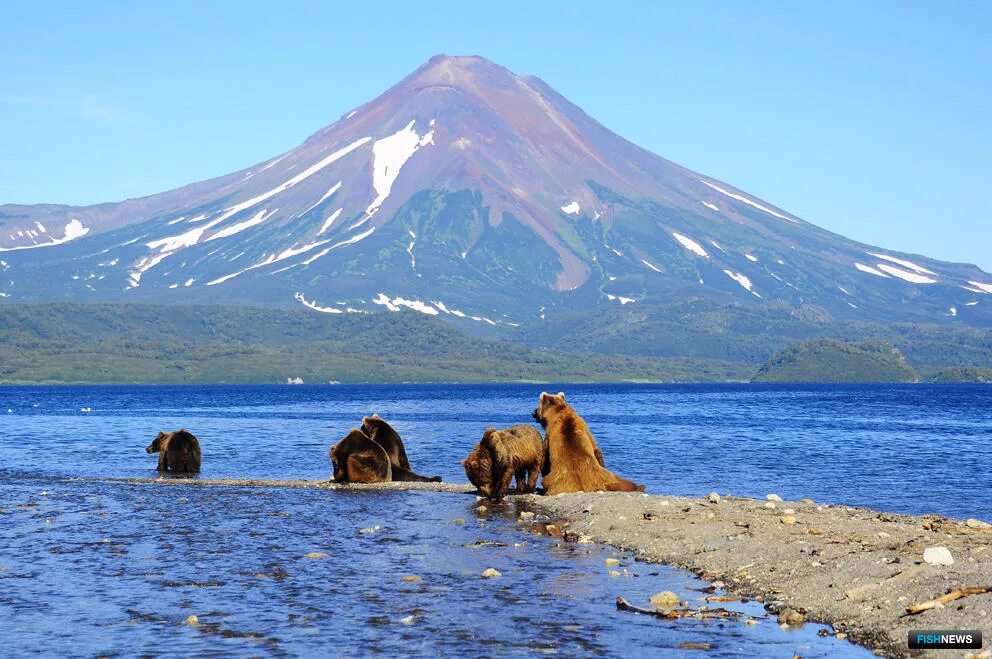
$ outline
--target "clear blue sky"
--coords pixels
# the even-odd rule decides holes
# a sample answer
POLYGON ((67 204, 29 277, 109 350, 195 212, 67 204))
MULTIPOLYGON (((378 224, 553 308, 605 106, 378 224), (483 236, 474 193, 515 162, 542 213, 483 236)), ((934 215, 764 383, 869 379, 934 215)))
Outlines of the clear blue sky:
POLYGON ((464 2, 202 2, 127 3, 91 1, 5 3, 0 63, 0 202, 96 203, 149 194, 245 167, 291 148, 313 132, 386 89, 434 54, 480 54, 518 72, 538 75, 609 128, 636 143, 685 166, 730 183, 828 229, 882 247, 992 267, 992 2, 752 2, 464 2))

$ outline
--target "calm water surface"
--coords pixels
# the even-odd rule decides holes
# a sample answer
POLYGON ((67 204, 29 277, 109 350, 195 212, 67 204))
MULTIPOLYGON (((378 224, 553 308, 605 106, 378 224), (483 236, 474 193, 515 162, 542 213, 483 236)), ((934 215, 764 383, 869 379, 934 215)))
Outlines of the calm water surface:
MULTIPOLYGON (((617 594, 642 605, 656 591, 673 590, 692 602, 703 584, 683 572, 635 561, 606 547, 561 543, 516 523, 517 507, 512 501, 479 514, 475 496, 424 492, 338 492, 275 488, 209 488, 100 482, 101 477, 155 477, 155 459, 143 450, 156 431, 187 427, 202 439, 205 476, 324 479, 330 475, 327 448, 372 411, 384 416, 402 435, 415 470, 464 483, 459 463, 487 427, 527 422, 541 389, 563 390, 594 431, 611 468, 662 493, 703 495, 712 490, 756 497, 774 491, 782 495, 908 512, 991 518, 992 498, 986 475, 992 452, 992 386, 835 387, 494 385, 490 386, 100 387, 2 387, 0 430, 0 636, 5 654, 353 656, 371 653, 502 655, 546 653, 568 656, 700 656, 677 647, 686 640, 714 644, 706 656, 871 656, 850 644, 816 637, 816 625, 784 632, 770 619, 752 627, 730 622, 663 622, 614 610, 617 594), (608 577, 603 558, 620 555, 628 576, 608 577), (503 572, 495 581, 477 577, 488 566, 503 572), (198 627, 180 624, 190 614, 199 616, 198 627), (423 577, 423 583, 401 582, 410 573, 423 577)), ((756 615, 761 608, 753 604, 735 607, 756 615)))

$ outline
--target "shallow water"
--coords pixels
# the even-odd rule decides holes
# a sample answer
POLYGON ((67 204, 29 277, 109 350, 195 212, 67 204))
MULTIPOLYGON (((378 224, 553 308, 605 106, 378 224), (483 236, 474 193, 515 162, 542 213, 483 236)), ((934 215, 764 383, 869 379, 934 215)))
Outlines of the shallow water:
MULTIPOLYGON (((517 504, 510 502, 479 515, 475 496, 428 492, 356 492, 310 489, 170 486, 99 481, 100 477, 154 477, 155 458, 143 451, 157 430, 185 426, 201 437, 205 477, 328 478, 327 449, 364 415, 377 411, 402 433, 414 469, 464 483, 459 463, 487 426, 526 422, 541 386, 511 386, 215 387, 41 387, 0 389, 0 452, 0 638, 5 654, 360 655, 371 653, 508 655, 544 652, 572 656, 699 656, 698 651, 676 649, 684 641, 713 643, 707 656, 871 656, 848 643, 816 637, 817 625, 785 632, 770 618, 753 627, 733 622, 656 620, 615 610, 617 594, 643 606, 652 593, 668 589, 693 602, 704 584, 683 572, 620 557, 628 576, 610 577, 602 559, 617 554, 611 548, 562 542, 516 522, 517 504), (504 574, 493 581, 478 577, 489 566, 504 574), (424 583, 404 583, 403 575, 419 575, 424 583), (199 626, 182 625, 188 615, 198 615, 199 626)), ((992 505, 983 475, 989 463, 992 387, 857 387, 567 386, 568 397, 590 424, 612 468, 657 492, 697 495, 714 490, 742 495, 778 494, 912 512, 987 517, 992 505)), ((755 603, 726 605, 759 616, 763 610, 755 603)))

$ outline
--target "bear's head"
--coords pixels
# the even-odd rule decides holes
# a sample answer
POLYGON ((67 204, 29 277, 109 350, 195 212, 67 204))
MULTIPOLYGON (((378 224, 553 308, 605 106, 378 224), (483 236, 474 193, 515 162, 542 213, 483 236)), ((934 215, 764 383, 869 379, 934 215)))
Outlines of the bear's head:
POLYGON ((482 448, 481 444, 476 446, 466 459, 462 461, 466 474, 471 483, 478 488, 479 494, 487 498, 492 494, 492 472, 491 457, 488 451, 482 448))
POLYGON ((373 437, 376 432, 382 429, 391 428, 378 414, 373 414, 370 416, 363 417, 362 422, 361 430, 367 437, 373 437))
POLYGON ((155 453, 163 450, 168 441, 166 441, 171 434, 160 431, 156 437, 146 449, 146 453, 155 453))
POLYGON ((540 394, 538 407, 532 413, 534 420, 540 423, 542 427, 546 428, 549 416, 557 411, 562 409, 567 406, 564 391, 557 394, 550 394, 545 391, 540 394))
POLYGON ((331 447, 329 454, 333 468, 333 481, 341 481, 345 476, 343 468, 338 458, 340 442, 331 447))

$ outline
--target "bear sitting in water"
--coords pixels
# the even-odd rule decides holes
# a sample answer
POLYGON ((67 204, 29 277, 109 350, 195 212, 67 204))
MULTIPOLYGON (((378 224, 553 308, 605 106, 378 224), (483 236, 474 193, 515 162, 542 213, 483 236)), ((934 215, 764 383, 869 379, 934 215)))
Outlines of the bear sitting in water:
POLYGON ((199 472, 201 467, 201 451, 198 439, 184 428, 170 433, 160 432, 145 451, 150 454, 158 451, 159 455, 157 471, 171 471, 179 473, 199 472))
POLYGON ((545 457, 545 447, 539 431, 529 425, 522 424, 512 426, 501 431, 490 428, 485 431, 480 442, 462 463, 470 482, 477 487, 481 495, 498 500, 507 492, 512 479, 516 475, 516 492, 521 493, 534 492, 545 457))
POLYGON ((425 477, 411 471, 400 436, 385 421, 375 416, 363 418, 363 429, 353 429, 347 436, 332 447, 329 454, 334 468, 333 481, 338 482, 353 482, 366 483, 395 481, 418 482, 441 482, 441 476, 425 477))
POLYGON ((384 449, 372 440, 359 429, 353 429, 344 438, 331 447, 329 454, 333 467, 333 481, 338 482, 370 483, 381 482, 388 482, 392 480, 392 465, 384 449))
POLYGON ((622 478, 602 466, 596 455, 597 445, 585 422, 565 400, 564 393, 553 395, 542 391, 535 415, 547 429, 546 438, 551 468, 543 480, 546 494, 551 495, 569 492, 610 491, 643 491, 645 487, 622 478))

